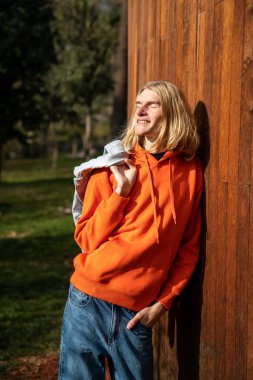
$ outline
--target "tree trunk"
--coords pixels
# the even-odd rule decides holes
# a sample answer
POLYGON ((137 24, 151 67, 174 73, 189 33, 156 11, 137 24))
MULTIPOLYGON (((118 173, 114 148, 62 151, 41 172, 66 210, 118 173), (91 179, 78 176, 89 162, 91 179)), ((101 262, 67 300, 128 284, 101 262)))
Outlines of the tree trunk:
POLYGON ((77 157, 78 149, 78 141, 76 137, 77 136, 73 136, 71 142, 71 157, 73 158, 77 157))
POLYGON ((85 120, 85 128, 83 136, 84 154, 84 159, 87 160, 91 157, 91 140, 92 122, 92 115, 91 108, 89 108, 86 115, 85 120))
POLYGON ((49 125, 49 129, 48 138, 50 150, 51 166, 52 169, 55 170, 57 166, 58 154, 58 144, 57 139, 56 128, 55 123, 51 122, 49 125))

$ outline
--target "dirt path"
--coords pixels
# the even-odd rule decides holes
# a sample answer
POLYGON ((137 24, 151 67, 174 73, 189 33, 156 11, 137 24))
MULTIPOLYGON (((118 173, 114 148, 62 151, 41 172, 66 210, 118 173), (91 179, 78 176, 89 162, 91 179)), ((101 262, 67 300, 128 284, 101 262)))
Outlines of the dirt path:
POLYGON ((57 380, 58 370, 58 352, 51 352, 43 356, 38 356, 19 358, 18 361, 20 364, 14 369, 4 376, 4 379, 9 380, 57 380))
MULTIPOLYGON (((20 358, 18 359, 19 365, 10 371, 1 378, 1 380, 58 380, 58 352, 51 352, 43 356, 36 356, 20 358)), ((108 367, 106 362, 105 380, 110 380, 110 377, 108 367)))

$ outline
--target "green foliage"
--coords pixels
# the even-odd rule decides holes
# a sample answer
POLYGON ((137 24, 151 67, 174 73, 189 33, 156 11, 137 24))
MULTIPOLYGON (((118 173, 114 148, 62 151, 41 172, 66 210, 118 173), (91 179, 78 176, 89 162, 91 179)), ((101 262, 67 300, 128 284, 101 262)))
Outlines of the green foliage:
POLYGON ((0 49, 1 60, 0 63, 0 143, 2 144, 9 139, 14 137, 18 137, 22 139, 23 134, 21 129, 16 127, 18 122, 22 121, 23 125, 29 125, 29 128, 36 125, 43 120, 43 111, 39 108, 36 97, 40 93, 44 93, 44 81, 43 76, 48 69, 54 55, 50 25, 52 18, 52 13, 50 7, 50 1, 32 0, 34 1, 23 0, 16 2, 9 0, 4 0, 0 2, 0 34, 1 38, 0 49))
POLYGON ((117 29, 119 18, 119 14, 115 8, 110 7, 102 8, 99 2, 88 0, 56 0, 54 4, 54 45, 57 61, 49 74, 48 87, 49 91, 53 96, 57 93, 60 97, 64 105, 65 115, 69 121, 78 120, 83 122, 87 109, 90 110, 94 102, 98 100, 99 96, 108 94, 113 88, 113 71, 112 56, 116 48, 117 42, 117 29))
POLYGON ((72 168, 79 163, 72 160, 61 159, 56 173, 49 169, 49 162, 40 160, 32 161, 7 162, 6 169, 3 174, 3 182, 0 188, 0 207, 1 219, 0 242, 0 264, 1 276, 0 280, 1 294, 0 323, 0 360, 5 361, 5 365, 19 357, 40 354, 48 350, 57 350, 59 346, 62 313, 67 295, 67 291, 70 274, 72 270, 72 260, 79 250, 73 240, 73 234, 74 226, 72 217, 68 212, 71 206, 73 191, 72 168))
POLYGON ((84 125, 85 115, 94 108, 100 112, 105 103, 104 98, 113 88, 113 67, 112 58, 116 48, 119 18, 118 4, 116 0, 21 0, 17 2, 10 0, 1 0, 0 5, 0 54, 2 58, 0 64, 0 157, 1 155, 1 145, 7 141, 18 137, 24 144, 27 140, 27 131, 32 129, 40 131, 44 128, 44 136, 48 135, 45 130, 50 123, 58 123, 70 131, 70 135, 75 135, 79 127, 84 125))

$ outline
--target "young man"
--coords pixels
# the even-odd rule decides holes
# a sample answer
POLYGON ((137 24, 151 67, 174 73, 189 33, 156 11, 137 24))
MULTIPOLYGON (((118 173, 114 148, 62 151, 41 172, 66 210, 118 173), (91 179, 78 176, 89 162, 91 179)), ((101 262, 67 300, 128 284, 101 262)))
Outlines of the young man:
POLYGON ((190 278, 198 260, 200 231, 200 204, 203 182, 201 164, 195 156, 199 141, 194 120, 176 86, 165 81, 147 83, 139 92, 136 99, 136 109, 122 139, 123 144, 129 156, 124 165, 94 170, 88 183, 83 203, 83 211, 76 225, 75 238, 82 251, 74 260, 75 271, 71 278, 69 295, 64 314, 62 331, 59 380, 96 379, 104 379, 104 357, 108 358, 111 378, 118 380, 145 380, 152 379, 152 328, 155 323, 170 307, 174 299, 183 289, 190 278))

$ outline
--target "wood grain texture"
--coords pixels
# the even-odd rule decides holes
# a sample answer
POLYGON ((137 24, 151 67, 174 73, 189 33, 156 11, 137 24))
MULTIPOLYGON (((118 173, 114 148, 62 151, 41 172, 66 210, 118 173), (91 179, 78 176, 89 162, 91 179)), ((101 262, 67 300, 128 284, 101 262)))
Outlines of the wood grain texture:
MULTIPOLYGON (((249 205, 249 230, 250 232, 248 248, 248 275, 247 292, 248 300, 252 300, 253 298, 253 234, 252 235, 253 227, 253 193, 252 189, 253 185, 253 135, 252 131, 253 119, 253 0, 246 0, 246 6, 244 32, 243 66, 242 91, 242 101, 243 105, 242 112, 242 118, 241 125, 247 129, 247 135, 249 139, 248 143, 249 145, 247 151, 251 169, 250 176, 246 179, 250 180, 249 185, 250 194, 249 205)), ((247 319, 247 331, 248 329, 247 338, 247 379, 253 378, 253 302, 248 301, 247 319)))
POLYGON ((163 79, 173 82, 183 90, 191 108, 195 113, 204 145, 203 163, 205 167, 205 189, 200 262, 191 281, 168 315, 163 317, 155 327, 154 336, 155 379, 211 380, 222 379, 230 380, 253 379, 253 193, 252 189, 253 163, 253 0, 142 0, 138 1, 128 0, 129 16, 129 85, 128 90, 130 111, 138 87, 149 80, 163 79))

